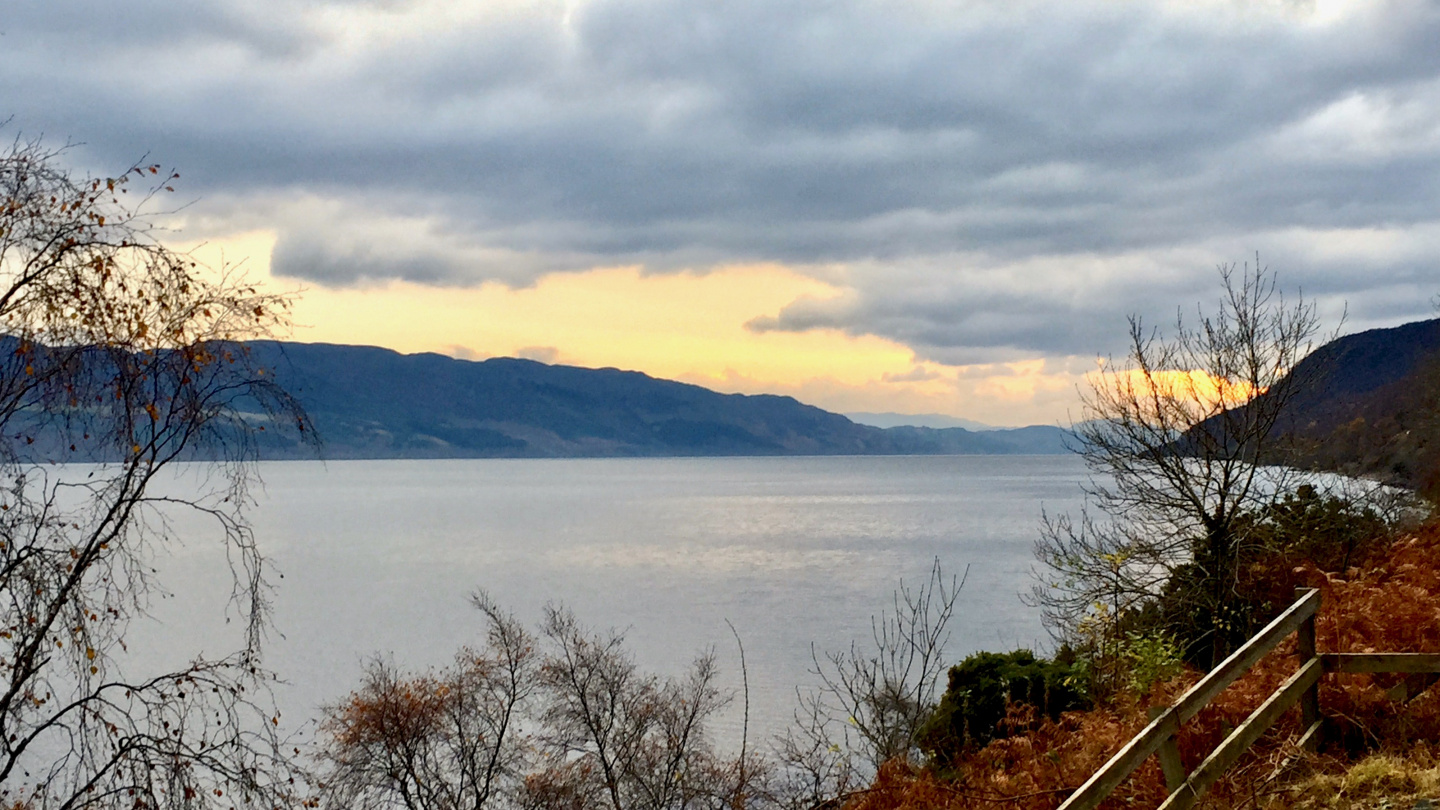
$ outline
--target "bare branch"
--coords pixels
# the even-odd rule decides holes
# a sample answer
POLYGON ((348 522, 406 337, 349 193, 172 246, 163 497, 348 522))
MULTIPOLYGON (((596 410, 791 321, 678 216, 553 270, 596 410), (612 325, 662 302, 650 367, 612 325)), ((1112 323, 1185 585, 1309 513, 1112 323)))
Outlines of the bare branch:
POLYGON ((1218 660, 1245 631, 1233 622, 1235 579, 1247 552, 1246 516, 1298 485, 1306 476, 1284 465, 1286 437, 1278 422, 1295 395, 1308 383, 1294 371, 1311 349, 1319 326, 1314 302, 1286 300, 1272 271, 1257 263, 1219 267, 1223 298, 1214 313, 1197 308, 1193 326, 1178 312, 1172 334, 1165 338, 1133 316, 1129 321, 1130 349, 1125 362, 1104 361, 1082 394, 1084 417, 1074 428, 1091 477, 1086 490, 1088 507, 1076 522, 1067 516, 1045 517, 1036 547, 1038 581, 1031 594, 1054 633, 1071 644, 1117 643, 1123 618, 1145 610, 1167 586, 1187 607, 1193 621, 1210 626, 1205 649, 1191 648, 1192 657, 1218 660), (1196 584, 1188 593, 1174 592, 1180 582, 1196 584))

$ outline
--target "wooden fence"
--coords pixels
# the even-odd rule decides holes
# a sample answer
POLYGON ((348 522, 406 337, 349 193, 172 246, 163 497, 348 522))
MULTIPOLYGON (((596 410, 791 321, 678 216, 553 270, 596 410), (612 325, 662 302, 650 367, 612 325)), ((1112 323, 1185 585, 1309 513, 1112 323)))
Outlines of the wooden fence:
POLYGON ((1093 810, 1152 754, 1158 756, 1169 793, 1159 810, 1187 810, 1288 708, 1300 704, 1303 730, 1298 745, 1311 751, 1318 745, 1323 726, 1318 697, 1318 682, 1323 672, 1404 673, 1440 673, 1440 654, 1394 653, 1343 654, 1317 654, 1315 638, 1315 617, 1320 605, 1320 592, 1315 589, 1304 589, 1295 603, 1182 695, 1175 703, 1162 711, 1060 806, 1059 810, 1093 810), (1182 723, 1189 720, 1291 633, 1298 633, 1299 668, 1244 721, 1193 771, 1185 772, 1175 740, 1182 723))

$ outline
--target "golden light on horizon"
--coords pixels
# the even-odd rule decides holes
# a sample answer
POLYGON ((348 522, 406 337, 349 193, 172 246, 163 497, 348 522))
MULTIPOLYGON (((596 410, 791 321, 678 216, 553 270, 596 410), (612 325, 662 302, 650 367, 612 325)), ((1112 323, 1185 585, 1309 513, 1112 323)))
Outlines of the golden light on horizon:
POLYGON ((717 377, 729 371, 764 379, 797 378, 823 368, 828 375, 851 383, 910 368, 913 352, 901 345, 875 337, 854 338, 823 332, 755 334, 743 325, 757 314, 776 310, 801 294, 828 296, 834 288, 776 267, 732 267, 704 275, 646 276, 632 266, 545 277, 530 288, 511 289, 495 283, 474 287, 433 287, 398 281, 370 287, 308 289, 296 305, 297 340, 351 343, 374 342, 405 352, 432 351, 472 358, 500 355, 537 355, 548 361, 595 367, 618 366, 670 377, 691 373, 717 377))
POLYGON ((1201 369, 1179 369, 1142 371, 1137 369, 1106 370, 1103 365, 1086 377, 1092 385, 1101 385, 1141 402, 1163 400, 1185 408, 1193 407, 1200 413, 1209 414, 1243 405, 1267 390, 1243 380, 1237 380, 1215 375, 1201 369), (1103 375, 1109 380, 1098 379, 1103 375))
POLYGON ((403 353, 434 352, 465 359, 512 355, 583 367, 615 367, 703 385, 727 393, 782 393, 836 412, 879 411, 950 414, 996 424, 1056 423, 1073 397, 1076 373, 1050 369, 1042 358, 966 368, 919 361, 907 345, 875 336, 851 336, 830 328, 800 332, 752 331, 744 325, 758 316, 773 315, 799 297, 823 299, 844 294, 844 289, 776 264, 735 265, 704 273, 645 274, 637 267, 611 267, 545 276, 530 287, 512 288, 499 283, 441 286, 402 281, 330 287, 270 275, 269 258, 276 239, 270 232, 252 232, 189 247, 209 266, 239 265, 249 278, 274 291, 295 291, 291 341, 383 346, 403 353))
POLYGON ((269 258, 274 235, 258 231, 199 246, 199 257, 214 265, 244 257, 240 265, 253 279, 273 289, 299 291, 292 313, 295 326, 291 340, 378 345, 404 352, 436 352, 464 358, 544 353, 555 363, 634 368, 662 376, 700 375, 721 378, 731 373, 759 379, 795 379, 820 373, 844 382, 857 383, 912 369, 913 352, 902 344, 872 336, 851 337, 832 330, 756 333, 743 326, 757 315, 771 314, 800 296, 825 298, 840 294, 841 289, 774 264, 736 265, 706 273, 646 274, 636 267, 613 267, 546 276, 530 287, 512 288, 494 282, 475 286, 439 286, 400 281, 330 288, 269 274, 269 258))

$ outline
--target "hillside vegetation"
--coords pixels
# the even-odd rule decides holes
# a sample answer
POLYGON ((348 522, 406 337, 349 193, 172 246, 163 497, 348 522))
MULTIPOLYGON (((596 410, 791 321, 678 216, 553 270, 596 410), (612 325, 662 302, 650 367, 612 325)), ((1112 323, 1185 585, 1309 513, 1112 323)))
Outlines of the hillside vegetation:
MULTIPOLYGON (((1440 697, 1420 675, 1325 675, 1320 700, 1327 723, 1327 746, 1321 756, 1304 756, 1292 746, 1300 723, 1296 711, 1289 712, 1206 797, 1206 806, 1274 808, 1381 807, 1381 799, 1439 797, 1434 770, 1440 750, 1440 697)), ((1147 724, 1149 707, 1167 705, 1198 679, 1200 672, 1188 668, 1151 684, 1140 678, 1090 709, 1048 717, 1027 697, 1016 695, 989 742, 957 745, 942 768, 913 766, 897 761, 888 764, 868 791, 855 797, 851 810, 994 807, 1051 810, 1147 724)), ((1306 560, 1287 570, 1292 560, 1277 557, 1266 571, 1252 572, 1278 591, 1297 585, 1320 588, 1323 601, 1317 620, 1318 647, 1326 652, 1440 651, 1440 524, 1432 523, 1369 547, 1357 567, 1328 571, 1306 560)), ((1297 657, 1292 636, 1182 729, 1177 741, 1187 768, 1194 767, 1295 669, 1297 657)), ((1157 807, 1166 794, 1159 764, 1152 758, 1115 793, 1103 807, 1157 807)), ((1132 655, 1131 666, 1144 662, 1132 655)))
MULTIPOLYGON (((1372 478, 1430 496, 1393 512, 1374 501, 1317 487, 1317 479, 1246 506, 1233 516, 1234 570, 1225 573, 1226 611, 1209 617, 1184 598, 1195 582, 1215 575, 1201 554, 1192 555, 1139 600, 1122 606, 1088 605, 1063 631, 1064 643, 1049 660, 1025 651, 974 654, 950 670, 949 687, 919 739, 926 759, 893 759, 846 805, 852 810, 916 808, 1055 808, 1148 723, 1154 710, 1170 705, 1218 659, 1206 656, 1207 639, 1230 633, 1238 644, 1292 602, 1296 588, 1319 588, 1324 602, 1317 619, 1318 649, 1327 652, 1440 652, 1440 522, 1411 523, 1432 506, 1440 484, 1440 320, 1340 337, 1302 358, 1265 395, 1234 411, 1193 422, 1184 442, 1162 439, 1160 453, 1175 453, 1193 465, 1244 456, 1372 478), (1273 424, 1262 444, 1234 428, 1273 424)), ((1320 706, 1327 725, 1319 754, 1299 751, 1299 710, 1289 712, 1205 795, 1201 806, 1231 808, 1360 808, 1427 807, 1440 798, 1440 701, 1434 676, 1328 674, 1321 679, 1320 706)), ((1296 642, 1292 636, 1216 699, 1176 736, 1184 768, 1191 771, 1297 668, 1296 642)), ((1160 765, 1151 757, 1101 807, 1156 807, 1167 796, 1160 765)), ((1117 581, 1137 548, 1128 534, 1111 547, 1075 543, 1066 550, 1091 551, 1117 581)), ((1199 514, 1206 532, 1216 517, 1199 514)), ((1134 536, 1143 539, 1153 527, 1141 525, 1134 536)))

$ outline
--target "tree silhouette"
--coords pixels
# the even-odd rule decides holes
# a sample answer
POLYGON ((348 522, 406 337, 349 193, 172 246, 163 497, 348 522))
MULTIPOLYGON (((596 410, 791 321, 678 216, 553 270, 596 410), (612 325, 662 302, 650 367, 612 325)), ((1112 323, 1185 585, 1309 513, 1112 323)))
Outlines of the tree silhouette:
POLYGON ((1258 257, 1254 267, 1221 266, 1224 295, 1218 313, 1200 313, 1193 326, 1178 315, 1174 333, 1166 340, 1135 317, 1130 318, 1130 348, 1125 363, 1104 363, 1083 393, 1083 420, 1075 426, 1079 451, 1092 474, 1086 491, 1091 511, 1075 521, 1066 516, 1046 520, 1035 552, 1041 565, 1033 595, 1053 629, 1068 640, 1110 646, 1124 642, 1124 619, 1154 604, 1163 591, 1170 605, 1180 607, 1193 634, 1190 654, 1198 664, 1218 662, 1249 630, 1236 584, 1242 560, 1253 549, 1246 531, 1253 513, 1309 478, 1291 468, 1263 466, 1283 457, 1280 417, 1306 382, 1291 372, 1310 351, 1319 324, 1313 302, 1287 301, 1258 257))
POLYGON ((152 209, 178 176, 155 165, 136 166, 115 178, 76 178, 59 165, 65 151, 18 139, 0 157, 0 613, 0 804, 33 807, 193 808, 279 803, 292 793, 290 765, 282 755, 273 710, 266 706, 258 654, 266 613, 265 568, 244 515, 257 434, 308 428, 297 404, 254 367, 240 341, 269 333, 285 322, 286 300, 259 292, 225 269, 211 270, 160 243, 152 209), (197 659, 175 672, 142 672, 124 655, 127 632, 155 589, 154 555, 175 540, 168 521, 178 508, 199 510, 223 531, 234 580, 233 604, 246 631, 239 650, 225 658, 197 659), (205 459, 214 466, 209 489, 189 494, 159 493, 153 485, 164 468, 186 459, 205 459))

